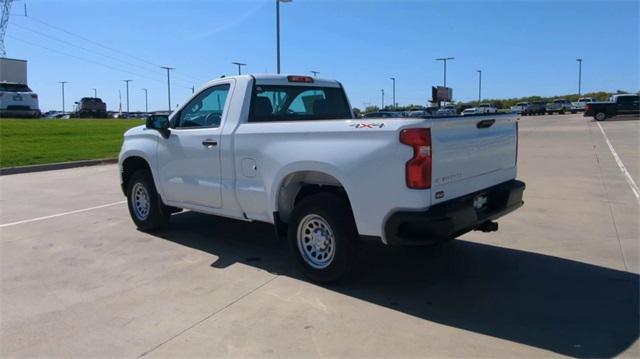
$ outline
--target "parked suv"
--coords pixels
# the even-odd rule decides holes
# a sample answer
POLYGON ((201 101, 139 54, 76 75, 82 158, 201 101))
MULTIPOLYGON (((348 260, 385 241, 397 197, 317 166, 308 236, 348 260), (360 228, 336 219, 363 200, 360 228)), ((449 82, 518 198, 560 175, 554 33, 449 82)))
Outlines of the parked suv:
POLYGON ((552 102, 547 104, 546 106, 546 110, 548 114, 558 113, 559 114, 563 114, 567 111, 571 111, 572 109, 572 104, 569 100, 563 99, 557 99, 552 102))
POLYGON ((107 118, 106 104, 99 98, 86 97, 82 98, 78 104, 78 117, 83 118, 90 118, 94 117, 99 118, 107 118))
POLYGON ((14 83, 0 83, 0 117, 27 117, 38 118, 41 114, 38 101, 38 95, 31 90, 27 85, 14 83))
POLYGON ((522 111, 521 115, 544 115, 546 111, 546 107, 547 103, 543 101, 538 101, 530 103, 522 111))

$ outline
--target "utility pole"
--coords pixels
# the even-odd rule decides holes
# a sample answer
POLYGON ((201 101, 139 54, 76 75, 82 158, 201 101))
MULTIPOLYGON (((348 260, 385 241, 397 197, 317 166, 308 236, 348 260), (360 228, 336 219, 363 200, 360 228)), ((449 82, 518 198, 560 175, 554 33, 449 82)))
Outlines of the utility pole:
POLYGON ((393 83, 392 92, 392 106, 395 112, 396 106, 396 92, 395 90, 396 78, 394 77, 389 78, 391 79, 393 83))
POLYGON ((146 88, 142 88, 143 92, 144 90, 145 96, 145 112, 148 113, 148 89, 146 88))
POLYGON ((66 81, 60 81, 59 83, 61 84, 62 92, 62 113, 65 113, 65 84, 69 83, 66 81))
POLYGON ((476 70, 479 74, 479 88, 478 99, 478 103, 482 102, 481 101, 481 97, 482 79, 482 70, 476 70))
POLYGON ((160 68, 167 70, 167 82, 168 102, 168 110, 172 112, 171 101, 170 82, 170 71, 175 69, 175 68, 163 66, 163 67, 160 68))
POLYGON ((310 72, 312 73, 314 77, 318 77, 316 76, 321 72, 312 70, 310 72))
POLYGON ((381 89, 381 99, 382 97, 381 106, 382 104, 381 109, 382 111, 384 108, 384 89, 381 89))
POLYGON ((447 61, 452 60, 455 58, 453 57, 448 57, 444 58, 438 58, 434 60, 439 61, 443 61, 444 67, 444 87, 447 87, 446 81, 447 71, 447 61))
POLYGON ((97 98, 97 89, 96 88, 92 88, 92 89, 94 93, 94 98, 97 98))
POLYGON ((576 59, 576 60, 579 64, 579 75, 578 92, 578 97, 580 97, 581 93, 581 67, 583 59, 581 58, 576 59))
POLYGON ((238 75, 241 75, 241 68, 242 66, 246 66, 247 65, 246 63, 232 62, 232 64, 236 65, 238 68, 238 75))
POLYGON ((275 0, 276 2, 276 37, 277 59, 277 74, 280 74, 280 68, 281 70, 280 63, 280 2, 287 3, 291 2, 293 0, 275 0))
POLYGON ((129 100, 129 82, 133 81, 131 80, 123 80, 126 84, 126 91, 127 109, 127 115, 128 115, 130 111, 129 100))
POLYGON ((194 86, 190 87, 190 88, 192 92, 192 95, 195 91, 195 87, 194 86))

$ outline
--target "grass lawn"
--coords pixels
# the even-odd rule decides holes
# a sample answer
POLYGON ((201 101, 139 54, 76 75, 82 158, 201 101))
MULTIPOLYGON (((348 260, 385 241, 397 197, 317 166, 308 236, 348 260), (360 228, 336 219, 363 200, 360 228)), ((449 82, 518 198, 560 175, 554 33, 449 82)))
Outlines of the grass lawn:
POLYGON ((123 141, 123 134, 127 129, 143 124, 145 120, 103 119, 0 119, 0 168, 38 164, 94 159, 115 158, 118 154, 123 141))

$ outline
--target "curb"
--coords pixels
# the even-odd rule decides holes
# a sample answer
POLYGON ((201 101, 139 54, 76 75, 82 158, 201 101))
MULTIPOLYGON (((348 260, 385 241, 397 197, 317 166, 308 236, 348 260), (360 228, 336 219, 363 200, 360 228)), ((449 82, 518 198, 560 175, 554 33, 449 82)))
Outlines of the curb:
POLYGON ((109 164, 113 164, 118 162, 118 158, 106 158, 108 159, 87 160, 67 162, 35 165, 14 167, 0 168, 0 176, 18 174, 47 171, 66 169, 81 167, 109 164))

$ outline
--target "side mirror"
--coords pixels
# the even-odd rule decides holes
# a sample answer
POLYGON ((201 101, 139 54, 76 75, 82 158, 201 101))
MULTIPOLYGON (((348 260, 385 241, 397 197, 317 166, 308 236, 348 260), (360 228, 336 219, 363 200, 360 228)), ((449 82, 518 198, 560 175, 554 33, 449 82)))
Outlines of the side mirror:
POLYGON ((146 128, 158 131, 164 138, 168 138, 170 134, 169 121, 169 115, 152 115, 147 117, 146 124, 146 128))

